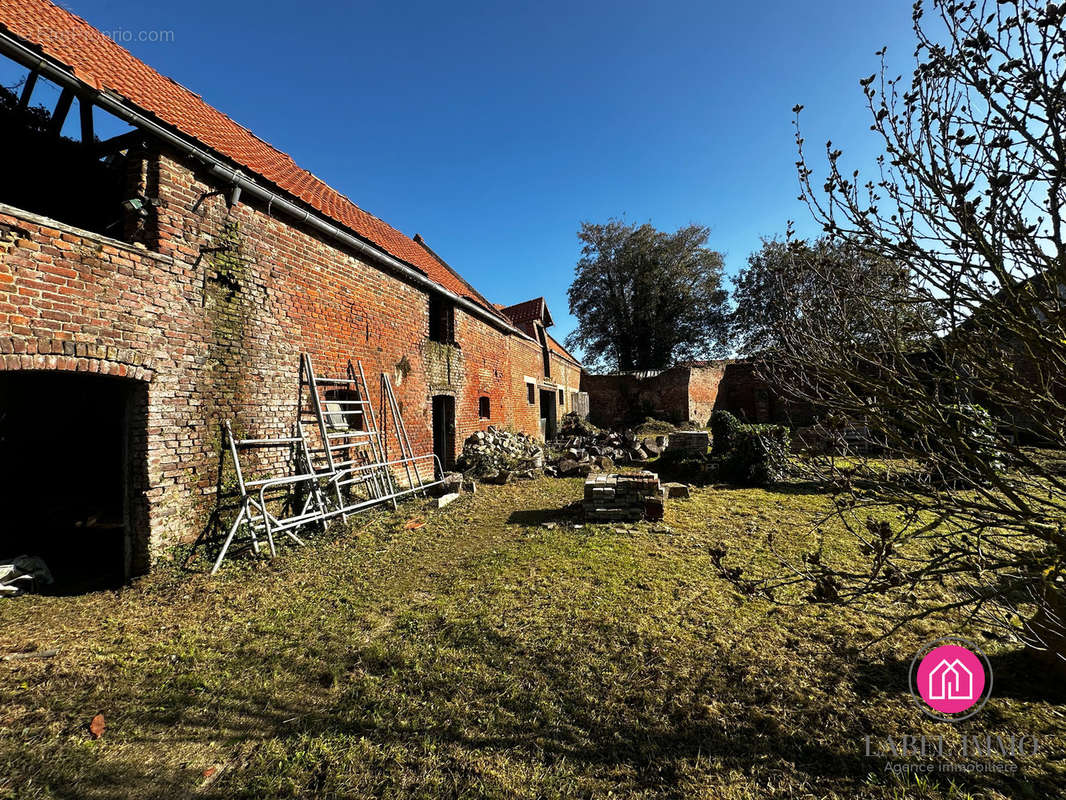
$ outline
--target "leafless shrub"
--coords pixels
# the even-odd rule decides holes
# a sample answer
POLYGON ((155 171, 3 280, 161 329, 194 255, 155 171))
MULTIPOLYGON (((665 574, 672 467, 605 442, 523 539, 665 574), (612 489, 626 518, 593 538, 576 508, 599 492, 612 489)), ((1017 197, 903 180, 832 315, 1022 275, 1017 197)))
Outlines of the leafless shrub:
MULTIPOLYGON (((802 195, 834 247, 860 252, 867 261, 899 265, 881 285, 847 280, 846 273, 797 243, 788 245, 797 273, 820 284, 818 293, 797 292, 765 366, 768 375, 863 441, 845 459, 832 455, 809 460, 811 476, 833 487, 836 513, 859 538, 867 560, 862 570, 847 570, 815 554, 793 569, 813 586, 815 600, 842 601, 937 582, 965 592, 945 592, 939 609, 958 608, 1004 625, 1029 645, 1066 657, 1063 623, 1066 546, 1066 481, 1025 445, 1066 448, 1066 249, 1063 238, 1066 182, 1066 5, 1037 2, 936 2, 929 20, 922 2, 914 4, 915 68, 908 81, 892 76, 882 49, 880 71, 860 81, 883 151, 871 180, 843 168, 841 151, 826 143, 827 175, 816 180, 795 113, 802 195), (925 330, 900 332, 900 320, 925 325, 925 330), (924 313, 903 313, 918 304, 924 313)), ((778 290, 789 292, 788 269, 778 290)))

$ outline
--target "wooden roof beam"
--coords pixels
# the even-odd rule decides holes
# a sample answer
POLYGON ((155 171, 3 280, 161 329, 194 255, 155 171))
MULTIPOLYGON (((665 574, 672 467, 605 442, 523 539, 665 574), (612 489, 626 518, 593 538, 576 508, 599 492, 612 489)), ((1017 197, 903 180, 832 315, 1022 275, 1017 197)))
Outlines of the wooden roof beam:
POLYGON ((56 106, 51 116, 51 121, 49 125, 49 133, 54 136, 59 136, 63 128, 68 113, 70 109, 75 95, 73 90, 69 88, 64 88, 59 98, 56 106))

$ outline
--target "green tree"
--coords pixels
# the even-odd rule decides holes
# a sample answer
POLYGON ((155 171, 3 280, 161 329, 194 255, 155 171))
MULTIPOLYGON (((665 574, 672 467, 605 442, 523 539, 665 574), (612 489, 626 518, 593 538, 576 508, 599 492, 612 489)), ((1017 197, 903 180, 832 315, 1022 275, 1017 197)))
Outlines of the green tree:
POLYGON ((727 293, 722 287, 722 255, 706 247, 710 229, 692 223, 671 234, 657 230, 651 224, 633 225, 614 218, 605 224, 582 223, 578 236, 583 243, 582 256, 575 269, 576 277, 568 292, 570 311, 578 320, 578 328, 567 337, 567 345, 582 350, 589 366, 620 370, 660 369, 681 361, 708 357, 722 352, 725 330, 727 293))
MULTIPOLYGON (((20 123, 30 130, 36 133, 44 133, 48 131, 51 120, 51 111, 40 105, 28 107, 22 110, 20 123)), ((25 80, 11 86, 0 86, 0 115, 10 117, 18 113, 19 97, 18 91, 25 80)))

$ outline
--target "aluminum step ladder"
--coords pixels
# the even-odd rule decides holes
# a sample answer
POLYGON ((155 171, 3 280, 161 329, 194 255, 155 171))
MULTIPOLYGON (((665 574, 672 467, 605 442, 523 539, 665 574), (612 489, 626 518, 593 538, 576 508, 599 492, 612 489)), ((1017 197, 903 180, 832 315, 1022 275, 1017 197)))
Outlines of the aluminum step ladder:
MULTIPOLYGON (((309 449, 312 470, 321 475, 329 477, 333 499, 339 509, 348 507, 351 493, 359 487, 366 492, 368 500, 389 499, 393 507, 397 506, 391 471, 384 465, 387 460, 370 394, 361 362, 348 362, 345 375, 341 377, 324 377, 316 374, 309 354, 301 355, 298 418, 301 424, 312 424, 318 431, 319 441, 309 449)), ((341 515, 346 521, 347 513, 342 511, 341 515)))

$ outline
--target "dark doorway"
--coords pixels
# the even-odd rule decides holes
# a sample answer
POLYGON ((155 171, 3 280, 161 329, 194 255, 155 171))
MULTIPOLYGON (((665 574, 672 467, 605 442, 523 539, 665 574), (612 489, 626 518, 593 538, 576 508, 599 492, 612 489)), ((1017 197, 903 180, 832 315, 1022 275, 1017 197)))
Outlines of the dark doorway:
POLYGON ((439 460, 442 468, 446 471, 451 469, 454 464, 455 426, 455 398, 448 395, 436 395, 432 399, 433 451, 439 460))
POLYGON ((555 438, 556 434, 556 392, 552 389, 540 389, 540 432, 545 441, 555 438))
POLYGON ((142 492, 134 492, 134 487, 144 487, 146 390, 144 384, 115 377, 61 372, 0 372, 0 506, 6 518, 0 528, 0 559, 5 563, 21 554, 43 558, 56 583, 42 589, 65 593, 119 586, 143 565, 148 550, 142 492))

